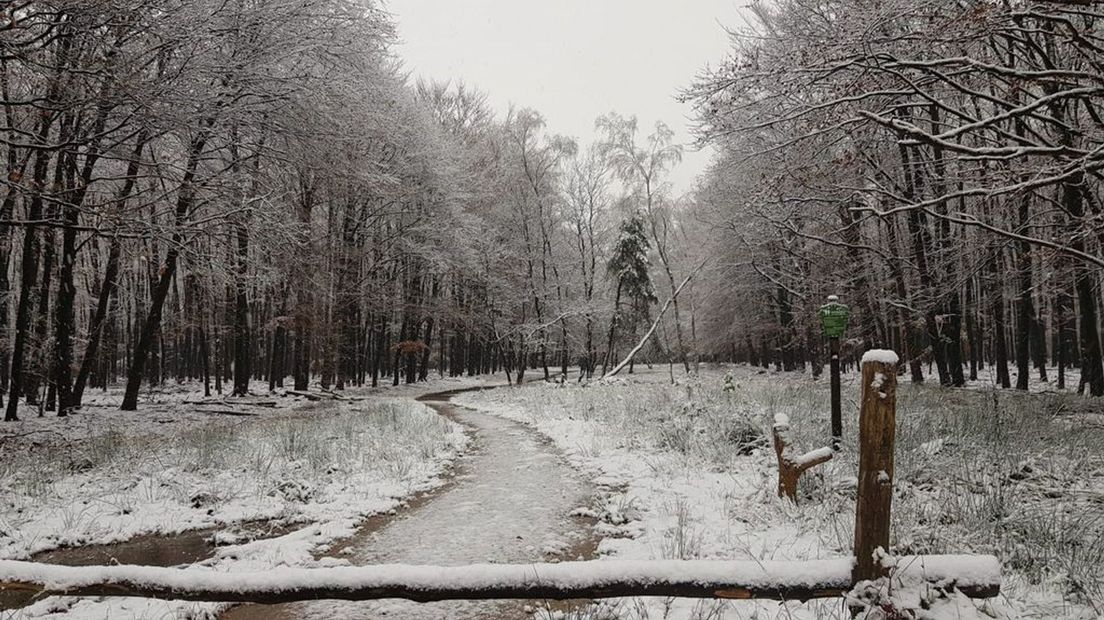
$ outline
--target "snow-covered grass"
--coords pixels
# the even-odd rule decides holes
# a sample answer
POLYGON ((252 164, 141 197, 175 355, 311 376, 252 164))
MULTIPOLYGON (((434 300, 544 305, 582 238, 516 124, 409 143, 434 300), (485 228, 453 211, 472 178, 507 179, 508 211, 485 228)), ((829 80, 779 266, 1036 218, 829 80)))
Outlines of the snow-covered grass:
MULTIPOLYGON (((828 443, 828 384, 802 375, 734 368, 707 370, 699 377, 670 384, 664 371, 584 385, 536 385, 462 396, 461 401, 533 424, 548 435, 605 489, 599 510, 600 553, 627 559, 665 558, 816 559, 850 554, 854 523, 855 433, 859 393, 852 375, 844 382, 845 440, 841 456, 805 475, 797 507, 775 497, 776 463, 767 438, 776 413, 790 417, 798 452, 828 443)), ((1099 447, 1104 438, 1096 401, 1065 394, 1018 394, 985 390, 957 390, 901 384, 898 394, 898 422, 893 534, 896 553, 993 553, 1004 563, 1004 596, 990 603, 978 603, 982 612, 1010 618, 1094 618, 1104 610, 1104 453, 1099 447)), ((622 601, 580 612, 588 617, 671 618, 849 618, 838 602, 791 603, 652 601, 622 601)), ((959 614, 974 608, 969 602, 955 601, 959 614)))
POLYGON ((1070 394, 1038 395, 991 391, 981 394, 945 389, 904 386, 899 396, 897 498, 893 523, 898 550, 903 553, 938 553, 951 547, 999 555, 1005 567, 1007 590, 1021 604, 1015 607, 1023 617, 1055 617, 1066 604, 1091 607, 1094 614, 1104 614, 1104 461, 1104 428, 1098 424, 1099 403, 1070 394))
MULTIPOLYGON (((152 397, 138 412, 121 412, 110 406, 91 406, 69 419, 32 417, 0 428, 0 559, 25 559, 38 552, 68 546, 113 543, 148 534, 160 535, 217 527, 214 539, 221 547, 205 564, 216 570, 262 570, 274 566, 311 566, 329 544, 352 534, 365 516, 395 510, 405 498, 439 485, 452 459, 465 449, 468 439, 461 426, 445 419, 420 402, 392 397, 467 386, 480 382, 444 380, 421 386, 391 390, 347 392, 342 400, 311 401, 279 395, 199 402, 196 386, 173 387, 152 397), (256 529, 247 525, 258 522, 288 525, 283 535, 255 541, 256 529), (230 410, 248 415, 212 413, 230 410)), ((218 606, 120 599, 84 600, 54 598, 21 610, 18 617, 39 617, 59 610, 69 617, 201 617, 218 606)), ((112 393, 96 404, 111 405, 112 393)))
POLYGON ((296 415, 275 415, 270 419, 227 417, 168 436, 129 435, 124 428, 95 435, 88 439, 8 450, 0 466, 0 558, 21 558, 54 547, 119 541, 147 532, 168 533, 248 520, 277 519, 287 522, 313 521, 353 506, 362 513, 390 508, 390 498, 407 494, 409 485, 432 475, 463 443, 462 431, 421 405, 407 400, 351 402, 297 406, 296 415))

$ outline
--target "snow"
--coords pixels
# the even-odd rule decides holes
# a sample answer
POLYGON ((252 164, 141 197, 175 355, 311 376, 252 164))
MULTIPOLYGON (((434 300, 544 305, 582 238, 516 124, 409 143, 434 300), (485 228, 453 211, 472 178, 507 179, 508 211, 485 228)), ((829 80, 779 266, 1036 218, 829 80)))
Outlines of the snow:
MULTIPOLYGON (((238 425, 251 422, 257 417, 265 418, 298 416, 317 409, 321 403, 307 400, 282 387, 269 394, 267 382, 255 381, 250 384, 250 396, 241 398, 222 395, 203 396, 202 385, 195 383, 171 384, 143 390, 137 411, 121 411, 122 387, 114 387, 107 391, 90 390, 85 397, 83 409, 71 416, 62 419, 49 412, 40 417, 37 409, 21 402, 18 421, 0 424, 0 444, 5 451, 80 442, 104 436, 148 437, 152 438, 177 436, 187 431, 212 426, 238 425), (228 416, 217 411, 234 411, 245 416, 228 416), (260 406, 255 403, 270 403, 274 406, 260 406)), ((313 388, 309 392, 322 397, 337 396, 334 400, 320 401, 348 405, 351 399, 363 399, 373 397, 416 398, 428 393, 474 387, 487 387, 505 384, 504 375, 492 376, 453 378, 434 378, 429 381, 395 386, 386 383, 376 388, 356 388, 335 392, 323 392, 313 388)))
MULTIPOLYGON (((700 386, 692 381, 664 388, 669 379, 666 369, 648 374, 639 365, 635 374, 611 383, 558 387, 541 385, 461 395, 457 401, 528 423, 550 437, 577 467, 588 474, 599 490, 597 531, 604 536, 598 547, 599 556, 611 560, 672 560, 676 559, 751 560, 783 559, 797 561, 833 559, 845 555, 821 537, 804 535, 805 528, 775 523, 775 506, 781 507, 772 483, 764 486, 764 472, 774 472, 775 456, 765 445, 741 456, 731 446, 715 454, 709 451, 725 444, 714 440, 744 415, 742 408, 748 393, 740 370, 741 391, 716 391, 726 400, 709 409, 719 414, 703 418, 684 401, 689 391, 698 394, 700 386)), ((795 610, 795 618, 815 619, 817 605, 804 607, 768 601, 736 603, 704 603, 688 599, 646 599, 639 601, 610 601, 597 617, 706 617, 711 609, 730 609, 728 614, 715 613, 716 618, 746 618, 756 610, 773 619, 782 607, 795 610)), ((804 409, 775 409, 767 420, 782 412, 784 419, 803 414, 804 409)), ((769 427, 763 419, 760 436, 769 437, 769 427)))
POLYGON ((875 390, 880 390, 886 378, 884 374, 880 372, 876 372, 874 377, 871 383, 871 388, 875 390))
POLYGON ((892 570, 893 578, 919 578, 935 582, 954 580, 958 586, 968 586, 1001 583, 1001 565, 996 557, 988 555, 975 555, 955 554, 953 555, 907 556, 882 556, 882 566, 892 570))
MULTIPOLYGON (((505 418, 526 422, 545 434, 600 490, 590 506, 567 502, 564 514, 598 517, 596 531, 605 537, 598 546, 599 562, 696 560, 821 562, 845 556, 849 550, 855 480, 847 455, 816 471, 826 490, 795 507, 774 496, 774 456, 767 445, 738 454, 727 439, 731 423, 749 416, 768 438, 772 420, 793 418, 806 446, 824 410, 805 398, 815 384, 806 374, 759 374, 754 369, 731 368, 742 389, 724 392, 722 378, 682 379, 670 386, 667 369, 649 374, 639 367, 637 374, 599 385, 540 385, 460 395, 458 400, 485 408, 505 418)), ((338 535, 318 527, 269 544, 262 541, 223 549, 216 561, 187 569, 254 572, 276 567, 330 567, 367 561, 400 564, 500 560, 488 550, 499 511, 522 508, 493 498, 471 506, 459 522, 474 524, 447 543, 448 531, 435 538, 414 526, 364 542, 349 553, 316 561, 315 554, 338 535), (456 555, 470 542, 482 557, 456 555), (383 551, 388 546, 403 546, 391 557, 383 551)), ((1002 598, 978 604, 952 594, 937 602, 931 599, 934 589, 926 585, 904 588, 877 582, 865 585, 911 609, 934 605, 918 618, 976 618, 968 612, 981 605, 988 617, 1086 618, 1083 605, 1069 602, 1060 579, 1030 585, 1012 566, 1002 598)), ((750 601, 717 603, 681 599, 603 602, 604 617, 710 617, 726 620, 751 617, 808 619, 837 616, 839 603, 750 601)), ((80 599, 51 596, 26 617, 45 615, 47 605, 67 608, 73 617, 167 617, 166 609, 182 609, 139 599, 80 599)), ((930 531, 948 536, 935 544, 953 551, 994 549, 983 535, 961 538, 960 525, 925 528, 913 525, 894 527, 903 549, 931 543, 919 537, 930 531)), ((915 435, 912 456, 922 456, 921 466, 933 461, 932 453, 955 451, 964 437, 945 442, 933 435, 928 412, 915 417, 917 427, 900 429, 915 435)), ((902 492, 935 498, 918 474, 931 475, 902 459, 897 473, 902 492)), ((950 570, 911 558, 897 558, 893 569, 935 577, 938 570, 970 573, 981 569, 952 561, 950 570)), ((943 406, 942 391, 905 385, 903 408, 917 407, 917 399, 939 397, 934 406, 943 406)), ((347 617, 348 603, 310 603, 311 617, 347 617)), ((541 535, 517 543, 539 555, 558 546, 556 538, 541 535)), ((856 374, 844 375, 845 390, 859 391, 856 374)), ((940 506, 921 504, 926 519, 940 514, 940 506)), ((193 604, 188 610, 205 612, 215 607, 193 604)), ((535 461, 525 467, 548 467, 548 461, 535 461)), ((559 488, 546 484, 548 495, 559 495, 559 488)), ((447 528, 446 512, 435 527, 447 528)), ((507 432, 506 442, 523 443, 507 432)), ((423 617, 456 617, 447 612, 423 617)), ((521 617, 518 613, 483 617, 521 617)), ((531 561, 519 556, 507 561, 531 561)))
MULTIPOLYGON (((232 571, 126 566, 67 567, 17 561, 0 561, 0 581, 41 584, 54 593, 95 585, 117 585, 177 592, 197 591, 231 600, 243 593, 289 593, 305 590, 342 590, 401 589, 415 596, 420 592, 445 591, 454 595, 469 591, 554 589, 559 590, 595 589, 618 584, 652 587, 683 584, 763 590, 826 589, 850 586, 853 561, 850 557, 809 561, 775 561, 669 560, 635 561, 602 560, 548 564, 476 564, 464 566, 441 566, 396 564, 308 569, 279 567, 263 571, 232 571)), ((894 558, 887 566, 898 580, 952 581, 960 587, 983 586, 1000 582, 1000 566, 995 557, 953 555, 894 558)))
POLYGON ((790 422, 790 419, 788 415, 784 413, 776 413, 774 417, 774 421, 776 425, 783 426, 789 426, 790 422))
MULTIPOLYGON (((827 386, 799 373, 761 373, 755 368, 727 365, 713 369, 703 366, 700 378, 677 377, 673 386, 666 367, 648 370, 641 364, 634 375, 620 377, 618 381, 560 386, 536 384, 513 389, 464 394, 457 400, 533 426, 551 438, 577 467, 589 475, 599 490, 596 529, 604 537, 597 548, 602 561, 688 559, 816 562, 849 555, 853 526, 855 485, 853 450, 847 449, 810 477, 825 486, 816 499, 794 504, 776 498, 776 458, 769 446, 770 426, 780 418, 794 421, 799 445, 818 435, 825 407, 807 397, 822 387, 827 404, 827 386), (758 428, 762 443, 739 453, 732 442, 734 423, 745 419, 758 428), (724 391, 724 375, 732 375, 741 390, 724 391)), ((756 617, 802 620, 839 617, 839 601, 705 601, 645 598, 609 600, 588 611, 595 617, 664 617, 678 620, 703 617, 728 620, 756 617)), ((999 598, 983 604, 993 618, 1008 618, 1008 608, 1022 609, 1025 593, 1021 588, 1014 603, 999 598)), ((856 372, 844 375, 844 389, 859 392, 856 372)), ((949 551, 990 550, 990 546, 950 545, 949 551)), ((924 618, 949 618, 937 603, 924 618)), ((854 428, 855 417, 845 418, 845 428, 854 428)), ((920 609, 919 594, 908 609, 920 609)), ((956 599, 963 609, 973 603, 956 599)), ((1061 617, 1054 613, 1037 617, 1061 617)))
POLYGON ((794 460, 794 465, 800 468, 815 462, 832 458, 834 454, 834 450, 830 447, 822 447, 803 454, 794 460))
POLYGON ((899 358, 895 351, 880 349, 872 349, 865 352, 861 359, 861 363, 874 362, 893 365, 899 363, 899 358))
POLYGON ((308 569, 279 567, 270 570, 249 572, 126 566, 69 567, 14 561, 0 561, 0 581, 44 584, 51 591, 60 592, 97 584, 127 585, 177 591, 199 590, 229 597, 245 592, 278 593, 309 589, 365 590, 375 588, 403 588, 413 593, 437 590, 489 590, 505 588, 526 589, 546 588, 563 589, 598 588, 618 583, 654 586, 669 584, 725 585, 761 589, 774 589, 836 587, 850 583, 851 559, 761 562, 757 561, 591 561, 544 564, 476 564, 464 566, 438 566, 398 564, 308 569))
MULTIPOLYGON (((555 448, 529 427, 499 417, 459 407, 448 407, 447 413, 471 430, 473 448, 456 462, 454 479, 428 502, 401 516, 379 531, 357 536, 338 554, 328 554, 353 564, 427 564, 448 565, 548 561, 576 558, 570 553, 589 542, 589 529, 581 522, 571 519, 570 512, 589 501, 592 489, 572 470, 555 448)), ((331 619, 337 617, 397 617, 406 620, 463 617, 519 617, 509 604, 456 602, 444 604, 416 604, 399 601, 380 601, 354 604, 322 601, 289 605, 284 617, 331 619)), ((266 608, 260 608, 260 613, 240 613, 245 618, 265 617, 266 608)))
MULTIPOLYGON (((409 497, 441 486, 451 463, 467 449, 468 439, 462 426, 444 419, 420 403, 388 396, 417 396, 427 392, 487 385, 487 380, 441 380, 394 388, 346 390, 342 399, 313 402, 275 395, 235 399, 211 398, 202 405, 184 403, 202 401, 194 385, 149 394, 138 413, 118 412, 111 403, 119 394, 97 395, 97 404, 68 419, 32 417, 0 427, 0 444, 5 453, 0 482, 0 559, 23 559, 37 552, 73 545, 112 544, 143 535, 172 535, 185 531, 217 527, 216 542, 225 543, 202 565, 213 570, 264 570, 277 566, 314 566, 316 552, 353 535, 368 515, 394 512, 409 497), (237 536, 237 523, 257 521, 292 527, 289 533, 261 540, 237 536), (257 413, 249 416, 214 415, 200 411, 209 405, 257 413), (276 407, 249 407, 246 401, 275 401, 276 407)), ((212 614, 218 605, 122 599, 78 599, 50 597, 20 611, 20 618, 48 616, 62 609, 68 618, 167 617, 212 614)), ((255 384, 260 393, 268 386, 255 384)))
POLYGON ((943 449, 947 442, 946 438, 939 438, 924 443, 919 446, 920 451, 930 456, 938 455, 943 449))
POLYGON ((868 608, 891 612, 908 609, 911 613, 902 613, 900 617, 913 617, 928 620, 987 620, 1004 617, 986 601, 973 601, 952 586, 963 588, 983 584, 990 580, 999 578, 1000 565, 993 556, 912 556, 894 557, 881 554, 881 563, 889 574, 888 578, 857 583, 848 596, 849 602, 865 604, 868 608))
MULTIPOLYGON (((348 519, 394 507, 396 497, 406 496, 437 475, 464 446, 462 429, 441 420, 422 404, 376 398, 371 403, 351 402, 300 405, 243 419, 232 416, 196 424, 174 423, 175 433, 145 434, 145 425, 119 425, 82 443, 69 443, 44 454, 40 447, 20 456, 6 475, 0 474, 0 519, 7 526, 0 529, 0 558, 19 558, 63 546, 111 543, 154 532, 172 533, 252 520, 307 522, 348 519)), ((76 425, 97 416, 79 414, 76 425)))

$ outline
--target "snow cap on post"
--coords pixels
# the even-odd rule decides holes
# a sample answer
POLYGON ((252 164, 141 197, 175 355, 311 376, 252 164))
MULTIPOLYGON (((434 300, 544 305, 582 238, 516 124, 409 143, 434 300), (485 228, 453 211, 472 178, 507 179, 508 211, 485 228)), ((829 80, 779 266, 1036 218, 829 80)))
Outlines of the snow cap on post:
POLYGON ((888 364, 895 364, 899 363, 899 357, 894 351, 882 349, 872 349, 865 352, 860 363, 874 362, 888 364))

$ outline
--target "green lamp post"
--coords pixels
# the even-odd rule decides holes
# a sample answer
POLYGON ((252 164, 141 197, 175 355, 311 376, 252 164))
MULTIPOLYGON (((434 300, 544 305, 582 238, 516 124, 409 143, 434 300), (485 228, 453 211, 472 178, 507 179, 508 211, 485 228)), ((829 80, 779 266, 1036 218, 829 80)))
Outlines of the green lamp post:
POLYGON ((830 361, 831 393, 831 431, 833 446, 837 448, 842 437, 842 424, 840 374, 840 340, 844 335, 848 326, 850 314, 849 306, 839 303, 838 295, 830 295, 827 303, 821 306, 818 313, 824 334, 829 339, 831 356, 830 361))

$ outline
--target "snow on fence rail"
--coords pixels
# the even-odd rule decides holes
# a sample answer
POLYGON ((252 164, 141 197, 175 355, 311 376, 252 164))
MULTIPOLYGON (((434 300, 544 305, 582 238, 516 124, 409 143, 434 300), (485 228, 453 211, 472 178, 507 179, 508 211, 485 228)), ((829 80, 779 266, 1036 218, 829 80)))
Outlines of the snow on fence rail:
MULTIPOLYGON (((590 599, 649 596, 698 598, 800 600, 842 597, 858 585, 890 575, 896 588, 904 582, 925 582, 975 598, 992 598, 1000 592, 1000 563, 995 557, 964 555, 905 556, 886 563, 880 551, 888 548, 893 474, 897 357, 892 351, 876 351, 863 356, 859 462, 854 557, 805 561, 595 561, 516 565, 490 564, 452 567, 395 565, 306 569, 282 568, 260 572, 219 572, 199 567, 180 569, 134 566, 70 567, 18 561, 0 561, 0 598, 31 599, 43 595, 124 596, 212 602, 279 603, 319 599, 367 600, 397 598, 421 602, 452 600, 520 599, 590 599)), ((776 419, 776 443, 780 465, 780 479, 780 494, 792 497, 801 470, 832 457, 831 450, 820 450, 794 458, 785 436, 789 420, 776 419)))
MULTIPOLYGON (((305 569, 281 568, 260 572, 229 573, 195 568, 183 569, 131 566, 73 567, 16 561, 0 561, 0 591, 22 592, 28 595, 123 596, 214 602, 280 603, 319 599, 365 600, 398 598, 420 602, 487 599, 590 599, 641 596, 741 599, 759 598, 797 600, 841 597, 852 589, 852 559, 828 559, 808 561, 729 561, 711 560, 619 561, 615 560, 516 565, 488 564, 450 567, 399 565, 305 569)), ((992 556, 913 556, 896 558, 895 580, 936 582, 974 597, 993 597, 1000 591, 1000 565, 992 556)))

